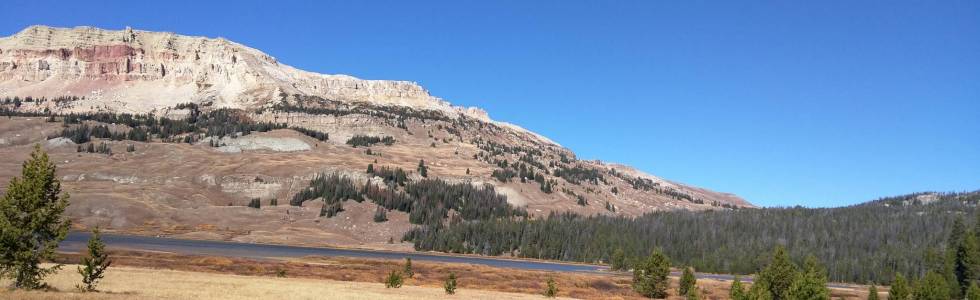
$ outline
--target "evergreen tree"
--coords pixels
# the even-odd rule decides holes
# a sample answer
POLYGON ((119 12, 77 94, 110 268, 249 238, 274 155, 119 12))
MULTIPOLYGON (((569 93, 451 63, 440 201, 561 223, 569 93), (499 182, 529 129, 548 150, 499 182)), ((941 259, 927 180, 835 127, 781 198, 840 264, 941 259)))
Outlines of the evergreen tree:
POLYGON ((377 222, 384 222, 388 220, 386 215, 386 211, 387 211, 384 207, 380 206, 378 206, 376 210, 376 212, 374 216, 374 221, 377 222))
POLYGON ((88 252, 86 257, 82 257, 81 266, 77 267, 78 272, 82 277, 82 285, 77 286, 78 289, 85 292, 95 291, 98 281, 104 277, 104 273, 111 263, 108 258, 108 254, 105 250, 105 246, 101 239, 99 228, 94 228, 87 245, 88 252))
POLYGON ((684 294, 686 300, 701 300, 701 294, 698 289, 695 285, 688 289, 686 293, 684 294))
POLYGON ((445 293, 451 295, 455 294, 455 292, 457 285, 457 281, 456 276, 454 272, 450 272, 450 273, 444 285, 445 293))
POLYGON ((690 267, 684 268, 684 270, 680 278, 678 291, 680 295, 687 295, 691 289, 695 288, 696 282, 696 278, 693 271, 690 267))
POLYGON ((633 277, 633 289, 645 297, 654 298, 665 298, 667 295, 668 279, 670 264, 669 260, 659 249, 653 251, 649 257, 635 265, 633 277))
POLYGON ((4 195, 0 200, 0 277, 8 277, 12 279, 14 288, 34 289, 44 287, 43 278, 61 268, 61 264, 50 268, 40 268, 40 261, 52 259, 58 243, 66 237, 71 222, 63 216, 69 196, 61 193, 60 182, 56 176, 56 167, 39 145, 35 145, 30 159, 23 164, 21 176, 11 179, 4 195))
POLYGON ((877 289, 875 285, 873 283, 869 288, 867 300, 879 300, 879 297, 877 289))
POLYGON ((949 288, 944 276, 930 270, 916 285, 913 295, 913 300, 941 300, 956 299, 954 298, 950 298, 949 292, 949 288))
POLYGON ((961 288, 961 284, 969 279, 964 277, 966 271, 960 273, 960 267, 963 263, 958 253, 968 233, 964 224, 963 216, 957 216, 953 224, 946 244, 945 259, 941 267, 932 269, 942 274, 948 286, 951 299, 960 299, 965 286, 961 288))
POLYGON ((424 160, 420 159, 419 166, 418 164, 417 170, 422 177, 427 177, 427 168, 424 162, 424 160))
POLYGON ((386 288, 399 288, 402 286, 403 282, 402 274, 400 272, 396 271, 391 271, 387 277, 385 279, 386 288))
POLYGON ((750 288, 746 296, 746 299, 753 300, 772 300, 773 298, 771 293, 769 283, 764 281, 759 281, 754 283, 750 288))
POLYGON ((406 277, 410 278, 414 277, 414 272, 412 268, 412 261, 410 257, 406 257, 406 259, 403 272, 406 277))
POLYGON ((960 290, 960 295, 965 295, 965 293, 973 281, 980 277, 980 251, 980 246, 975 235, 969 231, 963 237, 956 250, 954 269, 957 281, 956 283, 960 290))
POLYGON ((624 250, 621 248, 617 248, 613 253, 610 258, 610 266, 612 270, 627 270, 628 268, 626 264, 626 259, 624 250))
POLYGON ((739 276, 736 275, 733 281, 729 292, 729 296, 731 300, 748 300, 747 295, 741 282, 739 276))
POLYGON ((369 163, 369 165, 367 167, 366 173, 371 174, 375 173, 374 172, 374 167, 373 163, 369 163))
POLYGON ((980 287, 976 282, 972 282, 969 287, 965 293, 965 299, 968 300, 980 300, 980 287))
POLYGON ((830 292, 826 285, 827 281, 824 272, 817 262, 815 257, 809 256, 806 260, 803 272, 797 274, 787 293, 787 299, 802 300, 830 300, 830 292))
POLYGON ((890 287, 888 300, 909 300, 911 296, 910 286, 904 276, 900 274, 896 274, 891 286, 890 287))
POLYGON ((770 296, 775 300, 780 300, 787 299, 787 294, 791 286, 797 277, 797 268, 790 259, 788 254, 784 247, 780 246, 776 246, 768 266, 758 274, 758 283, 764 283, 768 288, 770 296))
POLYGON ((558 290, 556 283, 554 279, 549 277, 549 278, 546 284, 546 288, 544 292, 544 295, 549 298, 553 298, 557 296, 558 290))

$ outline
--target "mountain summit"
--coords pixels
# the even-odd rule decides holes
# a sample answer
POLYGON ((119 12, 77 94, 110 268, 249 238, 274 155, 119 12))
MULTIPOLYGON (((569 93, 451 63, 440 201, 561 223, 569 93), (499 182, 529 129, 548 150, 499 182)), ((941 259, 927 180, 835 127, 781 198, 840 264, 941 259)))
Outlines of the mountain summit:
POLYGON ((547 138, 511 124, 491 120, 482 109, 457 107, 431 94, 415 82, 360 79, 345 75, 324 75, 293 68, 260 51, 227 40, 128 29, 115 31, 89 27, 63 28, 32 26, 0 41, 0 113, 19 118, 0 121, 0 181, 7 182, 33 142, 46 144, 73 196, 69 212, 80 226, 102 226, 111 230, 158 233, 207 238, 311 244, 356 245, 385 248, 415 224, 435 224, 443 218, 480 219, 489 215, 544 217, 553 212, 634 216, 661 210, 733 209, 753 206, 737 196, 669 181, 624 165, 577 159, 573 153, 547 138))

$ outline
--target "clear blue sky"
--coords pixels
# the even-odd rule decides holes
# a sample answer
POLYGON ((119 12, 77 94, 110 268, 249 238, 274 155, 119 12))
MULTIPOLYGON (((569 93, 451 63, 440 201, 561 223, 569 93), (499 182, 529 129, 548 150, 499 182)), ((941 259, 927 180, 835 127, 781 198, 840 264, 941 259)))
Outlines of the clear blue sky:
POLYGON ((484 107, 496 118, 537 131, 576 151, 580 157, 627 163, 662 177, 738 194, 759 205, 839 206, 890 195, 929 190, 972 190, 980 188, 980 1, 594 1, 472 1, 292 2, 288 1, 217 3, 206 1, 81 1, 61 2, 5 0, 0 5, 0 35, 10 35, 31 24, 62 26, 88 25, 113 29, 134 28, 231 39, 269 53, 285 63, 311 71, 348 74, 369 79, 418 80, 434 94, 460 105, 484 107))

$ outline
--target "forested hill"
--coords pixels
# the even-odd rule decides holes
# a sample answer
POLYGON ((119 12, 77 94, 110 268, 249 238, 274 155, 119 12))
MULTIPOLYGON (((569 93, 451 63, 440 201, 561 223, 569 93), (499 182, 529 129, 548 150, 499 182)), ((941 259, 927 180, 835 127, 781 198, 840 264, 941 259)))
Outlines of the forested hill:
POLYGON ((918 205, 929 204, 934 202, 955 201, 961 201, 975 204, 980 202, 980 191, 975 191, 971 192, 925 192, 915 193, 897 196, 885 197, 876 200, 863 203, 858 205, 918 205))
POLYGON ((785 245, 794 259, 801 261, 806 255, 813 254, 827 267, 829 279, 833 281, 865 283, 870 282, 889 283, 897 271, 917 278, 940 258, 951 225, 958 216, 973 221, 979 192, 937 194, 938 201, 912 201, 907 205, 871 205, 890 203, 898 199, 915 198, 927 194, 919 194, 881 199, 867 204, 836 208, 777 208, 726 210, 698 212, 682 211, 650 213, 637 218, 597 216, 587 217, 571 214, 552 214, 548 219, 501 219, 477 222, 462 222, 444 227, 423 227, 408 233, 406 238, 415 242, 417 249, 494 255, 509 254, 526 257, 592 262, 607 262, 615 260, 620 249, 627 261, 647 255, 653 248, 661 248, 678 266, 690 265, 703 272, 748 274, 758 271, 766 262, 765 256, 777 244, 785 245))

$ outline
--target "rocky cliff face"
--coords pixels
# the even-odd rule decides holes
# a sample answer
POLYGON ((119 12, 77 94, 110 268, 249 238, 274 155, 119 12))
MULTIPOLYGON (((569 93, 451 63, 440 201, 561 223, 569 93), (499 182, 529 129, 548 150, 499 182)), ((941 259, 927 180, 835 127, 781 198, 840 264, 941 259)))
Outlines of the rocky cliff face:
POLYGON ((88 27, 60 28, 32 26, 10 37, 0 38, 0 96, 32 96, 37 97, 84 96, 89 105, 116 111, 143 113, 170 106, 175 102, 211 102, 219 107, 240 108, 258 108, 280 98, 281 94, 299 94, 352 102, 367 102, 379 105, 395 105, 460 114, 487 120, 486 113, 479 109, 454 107, 447 102, 432 96, 420 85, 409 81, 364 80, 344 75, 327 75, 303 71, 280 63, 274 58, 257 50, 224 39, 184 36, 171 33, 142 31, 129 29, 114 31, 88 27))

